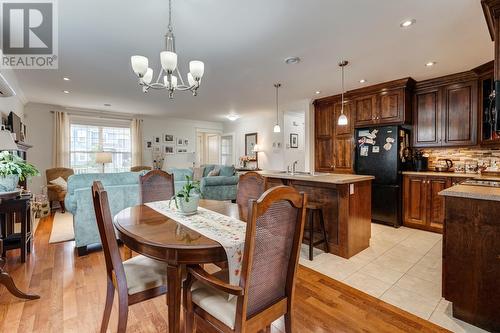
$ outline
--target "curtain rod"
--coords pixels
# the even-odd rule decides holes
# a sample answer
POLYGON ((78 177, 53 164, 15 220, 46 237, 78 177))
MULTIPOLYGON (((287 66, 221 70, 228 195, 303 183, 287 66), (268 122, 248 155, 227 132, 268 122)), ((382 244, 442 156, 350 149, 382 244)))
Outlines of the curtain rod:
MULTIPOLYGON (((129 118, 125 116, 114 115, 110 115, 99 113, 93 114, 93 112, 89 112, 81 111, 83 112, 75 111, 77 112, 61 111, 57 111, 58 112, 63 112, 68 114, 69 115, 81 116, 86 117, 95 117, 103 119, 108 119, 125 120, 129 120, 131 121, 135 119, 140 119, 138 120, 143 121, 143 119, 135 118, 129 118)), ((51 110, 50 113, 55 113, 56 111, 55 111, 51 110)))

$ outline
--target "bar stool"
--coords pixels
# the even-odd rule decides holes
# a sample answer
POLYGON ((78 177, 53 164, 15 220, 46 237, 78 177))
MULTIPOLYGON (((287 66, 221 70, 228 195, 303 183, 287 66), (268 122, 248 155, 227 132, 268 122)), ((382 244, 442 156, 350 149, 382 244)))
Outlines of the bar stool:
POLYGON ((308 241, 309 245, 309 260, 313 261, 313 251, 314 247, 323 243, 325 244, 326 253, 329 253, 329 246, 324 221, 322 205, 321 203, 313 202, 308 202, 306 207, 307 221, 306 229, 308 230, 308 237, 303 236, 303 239, 308 241), (320 232, 323 236, 321 240, 314 241, 314 219, 315 215, 319 217, 320 228, 320 232))

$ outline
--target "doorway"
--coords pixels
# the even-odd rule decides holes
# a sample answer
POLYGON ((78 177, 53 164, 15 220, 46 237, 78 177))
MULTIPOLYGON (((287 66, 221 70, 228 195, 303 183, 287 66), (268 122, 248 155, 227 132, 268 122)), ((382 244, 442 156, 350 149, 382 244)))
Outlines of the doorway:
POLYGON ((218 132, 213 132, 198 130, 197 133, 197 138, 196 161, 198 165, 211 164, 221 164, 221 134, 218 132))

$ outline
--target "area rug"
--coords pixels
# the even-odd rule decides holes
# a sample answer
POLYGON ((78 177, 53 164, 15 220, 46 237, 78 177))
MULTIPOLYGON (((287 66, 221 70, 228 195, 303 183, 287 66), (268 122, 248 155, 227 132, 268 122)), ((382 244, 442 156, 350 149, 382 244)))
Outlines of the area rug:
POLYGON ((50 236, 49 243, 56 243, 74 240, 73 215, 68 212, 64 213, 56 212, 54 217, 51 234, 50 236))

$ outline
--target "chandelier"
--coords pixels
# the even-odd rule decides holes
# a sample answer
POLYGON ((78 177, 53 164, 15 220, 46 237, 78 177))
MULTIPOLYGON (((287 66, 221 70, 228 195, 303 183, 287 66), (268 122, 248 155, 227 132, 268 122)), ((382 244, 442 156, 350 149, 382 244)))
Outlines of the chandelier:
POLYGON ((173 99, 174 91, 191 91, 195 97, 204 73, 204 63, 201 61, 189 61, 189 72, 187 75, 187 85, 185 84, 181 74, 177 66, 178 58, 175 48, 175 37, 173 33, 172 23, 172 9, 171 0, 169 0, 169 16, 168 31, 165 36, 166 42, 166 50, 160 53, 160 57, 161 67, 158 75, 156 81, 152 82, 154 73, 149 66, 148 57, 137 55, 131 56, 131 65, 134 72, 139 77, 139 85, 142 86, 143 92, 146 93, 151 89, 161 90, 166 89, 169 93, 169 98, 173 99))

